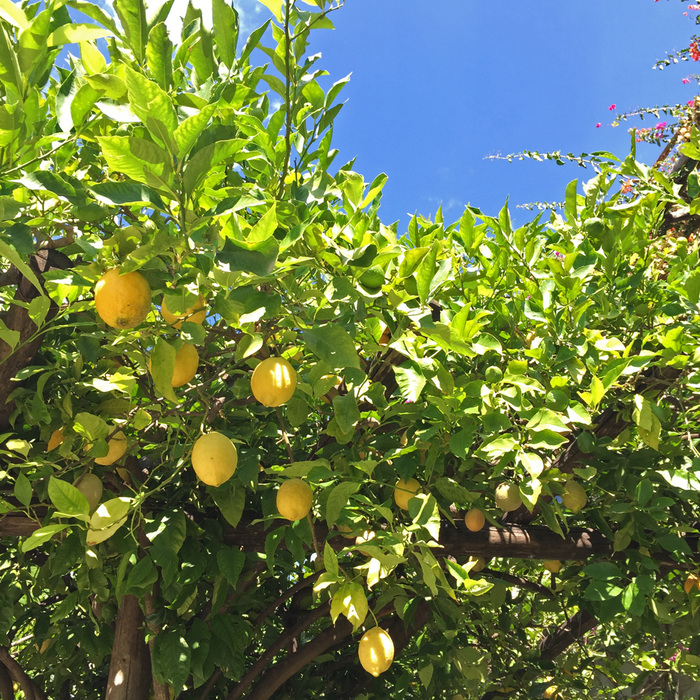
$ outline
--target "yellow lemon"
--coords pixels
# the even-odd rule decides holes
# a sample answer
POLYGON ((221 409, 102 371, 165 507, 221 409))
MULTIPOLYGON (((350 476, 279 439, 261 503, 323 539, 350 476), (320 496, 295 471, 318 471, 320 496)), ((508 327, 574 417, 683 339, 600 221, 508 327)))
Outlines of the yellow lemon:
POLYGON ((486 521, 483 512, 478 509, 470 509, 465 515, 464 521, 467 528, 471 531, 476 532, 480 530, 484 527, 486 521))
POLYGON ((56 448, 64 442, 63 429, 58 429, 53 431, 48 442, 47 447, 47 451, 50 451, 56 448))
POLYGON ((257 401, 268 407, 276 407, 282 405, 293 396, 296 386, 296 372, 286 359, 277 357, 271 357, 264 360, 257 365, 251 378, 251 390, 257 401))
POLYGON ((197 477, 207 485, 219 486, 231 478, 235 471, 238 457, 236 447, 230 439, 221 433, 214 431, 199 437, 193 447, 191 461, 197 477))
POLYGON ((558 700, 563 700, 563 695, 558 692, 557 686, 552 685, 554 686, 550 686, 544 691, 543 696, 545 699, 558 700))
POLYGON ((501 483, 496 487, 495 494, 495 501, 497 507, 506 512, 517 510, 522 505, 522 501, 517 484, 511 483, 501 483))
POLYGON ((545 560, 543 565, 546 570, 552 573, 557 573, 561 570, 562 566, 562 562, 559 560, 545 560))
POLYGON ((76 481, 75 486, 87 499, 89 506, 89 510, 91 513, 98 507, 103 491, 103 486, 101 480, 95 474, 87 473, 81 477, 76 481))
POLYGON ((122 431, 119 431, 108 440, 108 454, 102 457, 95 458, 95 463, 105 466, 111 465, 118 460, 125 454, 127 447, 127 439, 122 431))
POLYGON ((416 479, 412 478, 407 481, 399 479, 394 488, 394 500, 401 510, 408 510, 408 501, 412 498, 420 491, 420 484, 416 479))
POLYGON ((588 499, 584 488, 577 482, 573 480, 569 480, 565 485, 566 490, 562 498, 563 505, 570 509, 572 512, 577 513, 586 505, 588 499))
POLYGON ((95 304, 98 315, 109 326, 119 329, 130 329, 139 325, 146 319, 151 307, 151 291, 147 280, 139 272, 131 272, 120 276, 118 267, 106 272, 97 283, 95 289, 95 304))
POLYGON ((312 504, 312 492, 310 487, 306 482, 299 478, 285 480, 277 491, 276 502, 277 508, 281 516, 291 521, 299 520, 305 517, 310 511, 312 504))
POLYGON ((164 320, 175 328, 180 329, 183 321, 192 322, 200 325, 204 322, 207 312, 204 296, 200 294, 196 303, 180 314, 174 314, 168 309, 164 298, 161 307, 161 313, 164 320))
POLYGON ((358 652, 359 659, 362 666, 366 671, 376 677, 387 670, 391 666, 394 656, 394 645, 390 635, 383 629, 379 627, 375 627, 364 633, 359 643, 358 652))

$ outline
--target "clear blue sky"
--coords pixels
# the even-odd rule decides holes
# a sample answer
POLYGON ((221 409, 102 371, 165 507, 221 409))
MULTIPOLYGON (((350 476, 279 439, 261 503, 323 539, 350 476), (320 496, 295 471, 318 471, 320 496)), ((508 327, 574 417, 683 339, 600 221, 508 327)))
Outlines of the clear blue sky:
MULTIPOLYGON (((629 125, 609 127, 615 113, 607 109, 612 103, 622 112, 645 106, 686 101, 694 96, 698 83, 682 84, 698 65, 686 62, 658 71, 651 66, 669 51, 685 48, 695 28, 695 11, 684 17, 685 5, 677 0, 588 0, 579 3, 545 0, 517 4, 479 0, 346 0, 345 7, 331 14, 336 30, 315 32, 310 51, 323 53, 321 64, 334 80, 352 72, 352 80, 341 95, 347 102, 335 124, 335 146, 341 150, 336 165, 356 157, 355 169, 370 180, 381 171, 389 176, 381 209, 384 222, 400 221, 399 231, 405 230, 411 212, 432 216, 441 202, 447 220, 456 220, 468 202, 488 213, 496 213, 508 197, 516 220, 524 221, 533 215, 515 207, 526 202, 562 200, 567 181, 592 175, 577 166, 557 166, 552 163, 509 163, 485 159, 490 155, 530 150, 575 152, 609 150, 624 158, 630 149, 629 125)), ((653 162, 660 149, 643 145, 637 156, 653 162)), ((657 122, 651 117, 641 125, 650 127, 657 122)))

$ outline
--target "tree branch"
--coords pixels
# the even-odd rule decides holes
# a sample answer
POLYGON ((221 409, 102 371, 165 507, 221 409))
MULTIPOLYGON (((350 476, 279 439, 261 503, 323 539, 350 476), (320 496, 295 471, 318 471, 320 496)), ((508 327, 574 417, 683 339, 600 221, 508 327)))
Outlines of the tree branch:
POLYGON ((18 683, 27 700, 46 700, 46 697, 37 685, 26 673, 19 664, 12 656, 6 647, 0 645, 0 663, 6 668, 12 679, 18 683))
MULTIPOLYGON (((226 700, 237 700, 243 695, 253 682, 262 672, 275 655, 301 633, 307 629, 316 621, 330 612, 330 600, 321 605, 308 613, 295 625, 285 630, 275 641, 271 643, 244 676, 231 693, 227 696, 226 700)), ((255 697, 255 691, 250 697, 255 697)))

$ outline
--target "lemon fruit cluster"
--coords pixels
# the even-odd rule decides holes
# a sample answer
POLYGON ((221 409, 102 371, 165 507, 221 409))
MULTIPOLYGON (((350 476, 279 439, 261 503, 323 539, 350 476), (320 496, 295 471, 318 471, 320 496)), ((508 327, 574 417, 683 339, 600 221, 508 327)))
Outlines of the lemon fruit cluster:
POLYGON ((287 402, 293 396, 296 386, 296 373, 291 364, 286 359, 277 357, 270 357, 258 363, 251 378, 251 391, 258 402, 267 407, 277 407, 287 402))
POLYGON ((376 677, 387 670, 391 666, 394 656, 394 646, 393 641, 388 632, 378 626, 366 631, 359 642, 358 653, 359 659, 362 666, 366 671, 376 677))
POLYGON ((107 271, 100 279, 95 286, 95 304, 98 315, 108 325, 117 329, 129 329, 137 327, 146 319, 151 308, 151 292, 150 287, 145 277, 138 272, 131 272, 121 275, 120 268, 116 267, 107 271))
POLYGON ((276 506, 281 516, 290 521, 296 521, 306 517, 311 510, 312 502, 312 492, 310 486, 302 479, 298 478, 295 478, 284 481, 278 490, 276 498, 276 506))
POLYGON ((233 475, 236 469, 238 460, 237 449, 231 440, 221 433, 214 431, 200 436, 193 446, 191 458, 192 465, 197 476, 204 484, 217 487, 229 480, 233 475))

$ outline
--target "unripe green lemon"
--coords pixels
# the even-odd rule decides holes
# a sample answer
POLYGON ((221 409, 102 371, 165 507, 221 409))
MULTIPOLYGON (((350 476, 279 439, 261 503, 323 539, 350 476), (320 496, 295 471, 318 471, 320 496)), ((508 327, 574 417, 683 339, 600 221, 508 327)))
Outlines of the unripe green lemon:
POLYGON ((588 499, 584 488, 577 482, 573 480, 569 480, 565 486, 566 490, 562 497, 562 503, 574 513, 578 513, 586 504, 588 499))
POLYGON ((495 492, 495 501, 497 507, 506 512, 517 510, 522 505, 522 501, 517 484, 503 482, 497 486, 495 492))

